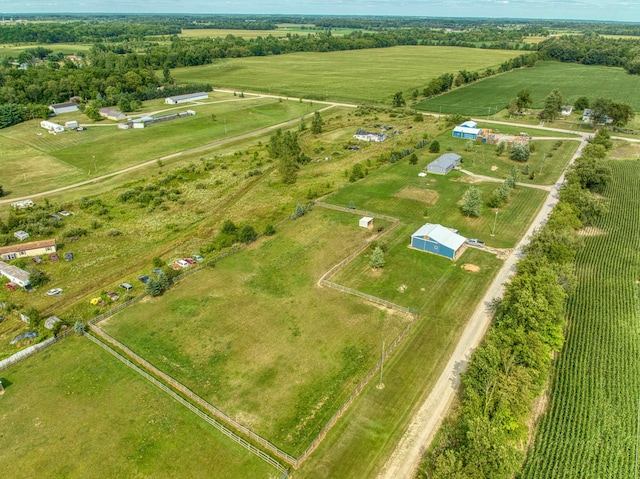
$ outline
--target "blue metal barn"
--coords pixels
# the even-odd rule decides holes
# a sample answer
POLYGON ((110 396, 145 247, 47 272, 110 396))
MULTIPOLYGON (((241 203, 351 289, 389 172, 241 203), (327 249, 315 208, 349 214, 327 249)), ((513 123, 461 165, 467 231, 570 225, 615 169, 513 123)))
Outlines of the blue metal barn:
POLYGON ((441 225, 437 224, 431 224, 427 223, 418 229, 411 237, 411 247, 424 251, 439 255, 453 260, 461 247, 465 243, 466 239, 452 230, 441 225))

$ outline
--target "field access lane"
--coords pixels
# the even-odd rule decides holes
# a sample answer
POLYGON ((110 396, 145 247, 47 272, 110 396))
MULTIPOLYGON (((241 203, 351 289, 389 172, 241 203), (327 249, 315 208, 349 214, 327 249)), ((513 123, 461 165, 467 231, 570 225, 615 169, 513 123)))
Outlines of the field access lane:
MULTIPOLYGON (((413 479, 417 472, 422 456, 430 444, 447 414, 459 387, 461 373, 465 371, 470 357, 479 344, 489 327, 492 317, 491 305, 494 298, 500 298, 504 291, 504 285, 514 273, 516 263, 524 254, 524 248, 529 242, 536 229, 542 226, 557 203, 560 189, 564 181, 565 173, 563 173, 549 193, 544 203, 526 233, 509 256, 491 284, 469 320, 452 355, 426 400, 414 415, 396 449, 378 475, 376 479, 413 479)), ((580 156, 584 147, 587 143, 588 135, 584 135, 580 145, 568 164, 567 168, 580 156)))

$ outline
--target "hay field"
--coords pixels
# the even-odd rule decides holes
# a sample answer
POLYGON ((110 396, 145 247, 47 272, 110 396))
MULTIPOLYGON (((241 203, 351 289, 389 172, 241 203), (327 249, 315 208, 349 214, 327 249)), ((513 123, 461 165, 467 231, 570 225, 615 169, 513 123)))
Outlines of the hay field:
POLYGON ((21 363, 0 373, 6 391, 0 398, 0 416, 5 429, 1 436, 0 460, 5 477, 20 479, 44 477, 88 478, 97 477, 209 478, 214 477, 245 477, 271 479, 280 475, 278 471, 245 450, 94 344, 82 337, 72 337, 21 363))
POLYGON ((390 103, 392 97, 398 91, 410 92, 423 87, 433 78, 447 72, 454 73, 461 69, 480 70, 498 66, 504 61, 517 55, 518 51, 487 50, 451 47, 403 46, 388 48, 321 53, 300 53, 274 56, 228 59, 209 65, 176 69, 170 73, 179 82, 209 83, 213 85, 241 90, 265 92, 282 95, 360 103, 390 103))
POLYGON ((182 281, 163 297, 139 303, 110 319, 104 329, 156 366, 185 384, 224 412, 291 454, 298 455, 305 449, 379 357, 379 350, 383 340, 389 344, 408 322, 406 315, 377 308, 354 296, 316 285, 321 275, 371 237, 372 233, 357 226, 358 216, 316 208, 303 217, 282 227, 276 235, 217 263, 214 269, 206 268, 182 281))
POLYGON ((640 110, 640 77, 629 74, 621 68, 582 65, 547 61, 539 63, 535 67, 521 69, 494 76, 419 103, 414 108, 427 111, 480 116, 503 109, 523 89, 530 89, 534 108, 542 108, 546 97, 555 88, 559 89, 570 105, 580 96, 586 96, 592 100, 602 97, 629 104, 636 111, 640 110))

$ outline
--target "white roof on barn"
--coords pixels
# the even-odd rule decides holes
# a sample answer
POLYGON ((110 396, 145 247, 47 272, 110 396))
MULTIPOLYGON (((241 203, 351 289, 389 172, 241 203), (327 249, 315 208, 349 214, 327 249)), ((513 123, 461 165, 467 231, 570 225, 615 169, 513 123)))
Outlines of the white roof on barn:
POLYGON ((461 127, 476 128, 477 126, 477 122, 470 120, 468 121, 466 121, 460 125, 461 127))
POLYGON ((453 131, 456 132, 466 133, 471 134, 479 135, 482 131, 483 130, 474 127, 458 126, 456 126, 453 131))
POLYGON ((174 96, 171 96, 167 98, 174 100, 175 101, 186 100, 194 98, 204 97, 208 97, 208 93, 206 92, 196 92, 198 93, 193 93, 174 96))
POLYGON ((466 239, 448 228, 438 224, 433 224, 427 223, 418 229, 411 237, 424 237, 426 236, 443 245, 455 251, 465 243, 466 239))

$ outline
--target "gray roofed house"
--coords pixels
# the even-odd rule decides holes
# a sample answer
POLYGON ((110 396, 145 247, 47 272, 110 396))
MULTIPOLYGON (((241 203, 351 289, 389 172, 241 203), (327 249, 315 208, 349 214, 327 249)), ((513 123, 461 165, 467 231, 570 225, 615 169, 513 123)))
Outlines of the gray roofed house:
POLYGON ((427 171, 434 174, 445 175, 454 168, 461 163, 461 156, 454 153, 447 153, 442 155, 427 166, 427 171))
POLYGON ((198 93, 193 93, 174 96, 165 98, 165 104, 175 104, 193 101, 208 99, 208 93, 204 92, 196 92, 198 93))
POLYGON ((55 115, 60 114, 74 112, 79 111, 78 105, 74 102, 64 102, 66 103, 54 104, 50 105, 49 108, 55 115))
POLYGON ((100 116, 104 117, 111 120, 116 121, 122 120, 127 118, 127 115, 120 111, 116 109, 106 108, 101 108, 99 111, 100 116))
POLYGON ((17 284, 23 287, 29 284, 29 273, 15 266, 7 264, 7 263, 0 261, 0 276, 3 276, 7 278, 12 282, 17 284))

